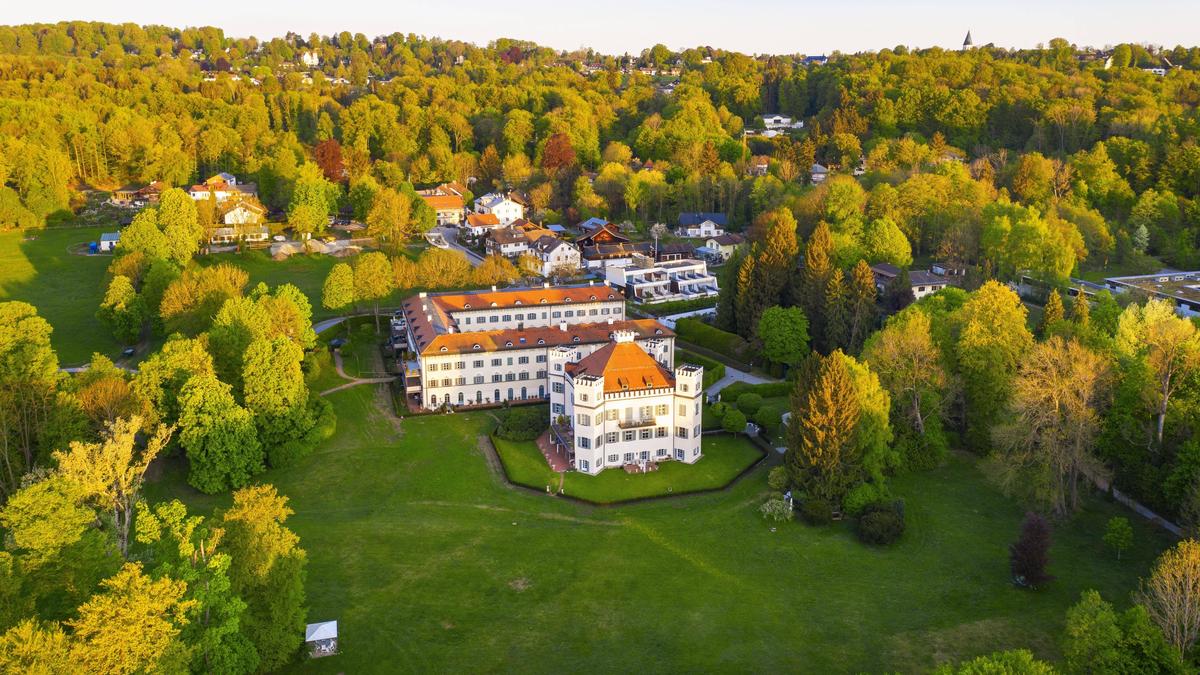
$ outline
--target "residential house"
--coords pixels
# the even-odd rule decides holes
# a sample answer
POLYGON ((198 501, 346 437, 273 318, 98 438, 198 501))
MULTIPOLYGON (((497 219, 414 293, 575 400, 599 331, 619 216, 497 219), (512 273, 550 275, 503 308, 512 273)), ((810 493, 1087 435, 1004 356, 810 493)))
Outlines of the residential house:
POLYGON ((609 266, 605 268, 606 282, 623 290, 628 298, 648 303, 716 296, 719 292, 717 278, 710 274, 704 261, 691 259, 657 262, 652 257, 641 254, 634 254, 630 265, 625 267, 609 266))
POLYGON ((576 244, 582 248, 603 245, 626 244, 631 242, 630 238, 621 233, 616 225, 608 222, 604 222, 597 226, 590 228, 576 238, 576 244))
POLYGON ((470 291, 461 293, 419 294, 404 301, 401 312, 404 319, 404 340, 411 357, 404 366, 403 385, 408 398, 421 408, 433 409, 445 404, 456 405, 494 403, 519 400, 545 400, 549 393, 548 352, 556 346, 572 346, 581 358, 609 343, 614 331, 633 331, 636 342, 672 366, 674 333, 653 319, 626 321, 624 297, 620 291, 603 284, 557 287, 546 284, 539 288, 470 291))
POLYGON ((819 184, 825 181, 828 176, 829 171, 828 168, 818 163, 814 163, 811 168, 810 176, 812 184, 819 184))
POLYGON ((804 65, 812 65, 819 66, 824 65, 829 61, 826 55, 815 55, 813 56, 808 56, 804 58, 804 65))
POLYGON ((256 202, 240 199, 236 201, 228 201, 219 206, 219 214, 220 222, 226 225, 238 225, 261 224, 266 216, 266 209, 256 202))
POLYGON ((653 255, 653 242, 628 242, 626 243, 598 244, 580 247, 583 268, 590 270, 601 270, 612 266, 623 267, 632 264, 633 256, 639 254, 648 256, 653 255))
POLYGON ((551 440, 564 450, 574 470, 594 475, 606 469, 632 465, 647 471, 663 461, 697 462, 701 456, 701 420, 703 367, 683 363, 671 369, 672 358, 665 358, 648 344, 638 344, 635 331, 614 330, 610 342, 586 355, 579 349, 564 345, 550 350, 550 410, 551 440))
POLYGON ((708 238, 704 246, 722 260, 727 260, 734 255, 735 252, 745 244, 745 237, 741 234, 727 232, 718 236, 708 238))
POLYGON ((268 241, 270 235, 267 225, 263 224, 245 223, 218 227, 213 230, 209 240, 211 245, 232 245, 243 241, 249 243, 259 243, 268 241))
POLYGON ((693 213, 680 213, 676 234, 681 237, 694 238, 701 238, 714 237, 723 234, 728 224, 726 213, 693 212, 693 213))
POLYGON ((490 230, 485 240, 485 250, 488 255, 499 255, 510 258, 514 258, 529 250, 529 240, 522 230, 512 227, 502 227, 490 230))
POLYGON ((240 182, 230 173, 220 173, 211 177, 201 184, 194 185, 189 188, 189 194, 193 199, 198 201, 213 198, 219 204, 232 199, 257 198, 257 188, 255 184, 240 182))
POLYGON ((754 155, 751 159, 748 166, 747 171, 750 176, 767 176, 769 168, 769 157, 765 155, 754 155))
POLYGON ((695 247, 688 243, 684 242, 674 242, 670 243, 657 243, 654 250, 654 257, 658 262, 681 260, 691 258, 695 255, 695 247))
POLYGON ((582 269, 582 261, 579 249, 574 245, 552 236, 543 236, 530 244, 529 249, 541 262, 541 275, 548 277, 570 271, 582 269))
MULTIPOLYGON (((947 278, 926 270, 910 270, 908 274, 913 295, 917 300, 941 290, 949 285, 947 278)), ((889 263, 880 263, 871 266, 877 290, 882 293, 892 281, 903 271, 896 266, 889 263)))
POLYGON ((474 203, 474 211, 478 214, 494 214, 502 225, 507 225, 524 216, 525 207, 509 195, 497 193, 489 193, 476 199, 474 203))
POLYGON ((441 226, 448 225, 456 225, 461 224, 465 216, 465 207, 462 196, 452 194, 419 195, 435 211, 437 225, 441 226))
POLYGON ((114 190, 110 197, 110 202, 116 205, 127 206, 139 206, 157 203, 162 191, 170 187, 161 181, 153 181, 147 185, 143 186, 130 185, 114 190))
POLYGON ((805 126, 802 120, 795 120, 791 117, 778 114, 763 114, 761 118, 766 129, 776 131, 783 131, 795 129, 801 129, 805 126))
POLYGON ((487 213, 485 214, 470 214, 466 216, 465 228, 472 236, 477 237, 484 236, 489 232, 502 226, 499 220, 495 214, 487 213))

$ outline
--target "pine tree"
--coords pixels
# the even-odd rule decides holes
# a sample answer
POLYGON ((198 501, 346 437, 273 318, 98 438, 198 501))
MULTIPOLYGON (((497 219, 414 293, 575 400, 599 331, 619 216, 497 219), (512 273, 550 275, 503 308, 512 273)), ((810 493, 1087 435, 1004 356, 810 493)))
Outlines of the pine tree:
POLYGON ((844 273, 839 269, 835 269, 828 283, 825 296, 824 309, 825 318, 823 351, 827 353, 837 349, 844 349, 849 341, 851 317, 850 297, 846 287, 844 273))
POLYGON ((1086 295, 1080 286, 1074 298, 1072 310, 1072 319, 1080 328, 1088 328, 1090 323, 1090 304, 1086 295))
POLYGON ((1065 309, 1060 295, 1055 288, 1050 293, 1043 311, 1042 319, 1038 331, 1040 336, 1044 339, 1048 337, 1055 324, 1064 320, 1065 316, 1065 309))
POLYGON ((855 454, 855 430, 859 419, 860 403, 844 358, 838 352, 828 356, 809 359, 802 368, 792 400, 792 414, 788 430, 788 448, 785 460, 792 481, 803 490, 807 498, 822 500, 834 507, 838 506, 846 492, 861 479, 862 467, 855 454))
POLYGON ((866 262, 860 259, 852 271, 849 293, 851 312, 851 322, 848 350, 855 354, 859 353, 864 343, 875 327, 877 312, 876 303, 877 291, 872 270, 866 262))
POLYGON ((820 222, 808 240, 804 253, 804 265, 799 286, 800 296, 796 299, 809 318, 810 334, 819 337, 825 335, 825 303, 826 287, 833 272, 832 261, 832 236, 827 223, 820 222))
POLYGON ((735 308, 736 324, 736 332, 744 337, 752 335, 751 329, 754 317, 761 312, 761 308, 755 306, 757 302, 756 275, 756 251, 752 250, 741 262, 737 274, 736 290, 737 304, 735 308))
POLYGON ((1028 512, 1025 517, 1018 540, 1010 546, 1010 567, 1014 582, 1021 586, 1034 588, 1053 579, 1045 570, 1049 562, 1049 552, 1051 541, 1051 528, 1046 519, 1034 512, 1028 512))
POLYGON ((897 312, 903 309, 915 301, 915 297, 912 290, 910 277, 908 271, 904 269, 886 285, 883 294, 883 305, 888 311, 897 312))

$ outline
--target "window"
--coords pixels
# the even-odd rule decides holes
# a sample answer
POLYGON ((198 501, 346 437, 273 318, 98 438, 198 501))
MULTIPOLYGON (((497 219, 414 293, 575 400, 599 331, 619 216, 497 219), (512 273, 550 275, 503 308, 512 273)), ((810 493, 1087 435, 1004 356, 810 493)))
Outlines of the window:
POLYGON ((597 309, 592 309, 588 312, 590 316, 595 316, 599 313, 597 309))
POLYGON ((565 318, 572 318, 574 315, 574 311, 572 310, 566 310, 564 314, 565 318))
POLYGON ((646 440, 652 438, 653 429, 645 428, 640 430, 639 435, 640 440, 646 440))
POLYGON ((581 402, 587 402, 589 398, 587 393, 582 393, 578 395, 581 402))
POLYGON ((689 389, 688 385, 684 383, 680 385, 681 391, 686 392, 688 392, 689 389))
POLYGON ((494 323, 500 322, 499 321, 499 316, 495 315, 494 315, 489 318, 489 322, 494 323))
POLYGON ((528 380, 529 378, 529 374, 527 371, 523 371, 518 374, 518 379, 521 380, 528 380))
POLYGON ((610 310, 606 307, 601 309, 601 313, 604 314, 609 314, 610 310))
MULTIPOLYGON (((596 436, 594 443, 594 447, 598 448, 602 447, 603 443, 603 436, 596 436)), ((603 459, 601 456, 600 463, 603 459)))
POLYGON ((619 414, 619 410, 611 409, 606 412, 606 416, 608 421, 617 421, 619 414))
POLYGON ((491 360, 491 366, 496 367, 501 366, 503 361, 499 358, 494 358, 492 359, 491 360))
POLYGON ((619 458, 619 455, 615 454, 611 454, 607 456, 607 461, 610 463, 614 463, 618 462, 619 458))
POLYGON ((700 453, 700 447, 695 447, 692 452, 693 456, 698 456, 700 453))
POLYGON ((589 471, 589 464, 587 460, 580 460, 579 465, 580 463, 580 469, 585 472, 589 471))
POLYGON ((563 405, 558 403, 552 404, 552 412, 557 415, 563 413, 563 405))
MULTIPOLYGON (((606 442, 610 444, 618 442, 618 433, 614 432, 610 432, 606 434, 606 442)), ((615 456, 609 461, 616 461, 615 456)))
POLYGON ((667 429, 664 427, 656 427, 656 438, 663 438, 667 437, 667 429))
POLYGON ((685 404, 678 404, 678 416, 687 416, 687 408, 685 404))
POLYGON ((697 424, 694 428, 694 437, 698 437, 697 438, 701 436, 701 426, 697 424))
POLYGON ((477 360, 473 361, 473 368, 480 368, 484 367, 484 363, 486 363, 482 360, 477 360))
POLYGON ((581 426, 589 426, 591 422, 589 415, 582 413, 578 413, 576 416, 577 423, 581 426))
POLYGON ((512 319, 511 315, 506 314, 501 317, 504 322, 508 322, 512 320, 512 319))
POLYGON ((680 438, 684 438, 684 439, 688 438, 688 429, 684 427, 677 427, 676 432, 676 436, 680 438))
POLYGON ((504 377, 505 377, 505 381, 514 381, 515 379, 515 374, 513 373, 506 373, 504 377))
POLYGON ((586 437, 576 437, 576 446, 580 448, 586 449, 590 448, 591 439, 586 437))
POLYGON ((456 369, 465 369, 466 365, 465 366, 465 361, 460 361, 456 363, 456 369))
MULTIPOLYGON (((513 357, 507 357, 506 361, 506 365, 511 366, 513 365, 513 357)), ((511 343, 508 344, 511 346, 511 343)))
POLYGON ((543 363, 547 361, 546 355, 542 354, 538 354, 535 359, 537 363, 543 363))
POLYGON ((639 409, 641 419, 649 418, 653 416, 653 406, 644 406, 639 409))
POLYGON ((655 415, 659 416, 668 414, 669 409, 668 405, 664 404, 660 404, 655 407, 655 415))
POLYGON ((557 311, 556 311, 552 313, 552 318, 560 318, 561 316, 561 312, 557 311))
POLYGON ((529 357, 527 356, 522 356, 518 358, 518 364, 523 365, 528 364, 529 362, 529 357))
POLYGON ((474 384, 480 384, 484 383, 485 379, 484 376, 478 375, 474 377, 474 384))
POLYGON ((698 415, 701 414, 701 405, 698 401, 694 405, 694 414, 698 415))
POLYGON ((562 365, 561 363, 556 363, 554 367, 554 368, 556 372, 560 372, 563 370, 562 365))
POLYGON ((492 377, 492 382, 498 382, 502 381, 502 375, 498 374, 493 374, 492 377))
POLYGON ((634 453, 630 452, 626 453, 624 453, 624 461, 627 463, 632 463, 633 461, 634 453))
POLYGON ((564 392, 564 387, 563 383, 559 382, 553 382, 552 385, 552 392, 560 394, 564 392))
POLYGON ((535 376, 539 379, 545 378, 547 375, 547 371, 543 370, 538 370, 535 376))
POLYGON ((635 431, 631 430, 627 430, 623 432, 623 442, 629 442, 635 440, 635 431))
POLYGON ((458 377, 455 381, 455 385, 457 386, 461 386, 466 384, 466 378, 464 377, 458 377))
POLYGON ((659 448, 656 452, 656 456, 659 457, 666 457, 668 452, 666 448, 659 448))
POLYGON ((468 326, 471 322, 471 317, 468 316, 463 319, 463 323, 468 326))

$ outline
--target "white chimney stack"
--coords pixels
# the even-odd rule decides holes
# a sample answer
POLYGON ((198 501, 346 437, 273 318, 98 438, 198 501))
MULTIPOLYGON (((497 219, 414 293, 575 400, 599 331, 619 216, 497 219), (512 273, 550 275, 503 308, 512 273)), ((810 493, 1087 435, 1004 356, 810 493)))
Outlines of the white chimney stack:
POLYGON ((497 290, 497 286, 496 285, 492 285, 491 287, 491 291, 494 292, 498 291, 497 290))
POLYGON ((559 327, 562 332, 566 332, 567 330, 567 323, 565 322, 560 322, 559 327))

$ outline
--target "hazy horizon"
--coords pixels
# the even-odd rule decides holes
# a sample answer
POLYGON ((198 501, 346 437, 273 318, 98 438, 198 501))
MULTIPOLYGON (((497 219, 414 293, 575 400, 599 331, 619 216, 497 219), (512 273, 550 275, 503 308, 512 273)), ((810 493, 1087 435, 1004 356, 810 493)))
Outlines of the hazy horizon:
POLYGON ((946 0, 927 0, 900 5, 876 0, 855 0, 839 4, 756 0, 736 6, 705 0, 685 4, 674 0, 650 4, 616 0, 598 9, 592 4, 565 5, 544 0, 523 0, 502 5, 472 0, 457 2, 453 13, 431 3, 343 2, 332 12, 327 5, 302 5, 271 0, 214 14, 210 7, 192 4, 172 5, 133 0, 111 8, 75 0, 52 0, 10 8, 5 11, 4 23, 17 24, 81 20, 179 27, 216 26, 228 36, 268 39, 288 33, 330 35, 346 31, 371 37, 398 32, 485 44, 499 38, 519 38, 557 49, 591 48, 605 54, 637 53, 659 42, 674 50, 704 45, 744 53, 815 53, 872 51, 897 46, 958 48, 969 29, 977 46, 992 43, 999 47, 1032 48, 1059 36, 1079 46, 1102 47, 1123 42, 1154 44, 1168 47, 1197 45, 1194 27, 1200 20, 1200 3, 1169 0, 1153 5, 1153 11, 1140 11, 1113 0, 1098 0, 1082 10, 1063 2, 957 3, 946 0))

